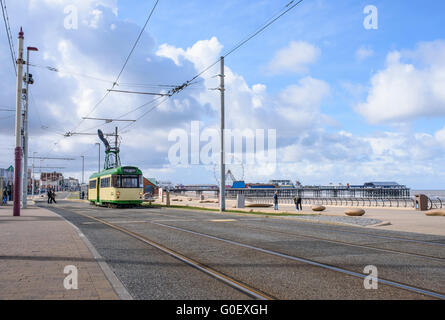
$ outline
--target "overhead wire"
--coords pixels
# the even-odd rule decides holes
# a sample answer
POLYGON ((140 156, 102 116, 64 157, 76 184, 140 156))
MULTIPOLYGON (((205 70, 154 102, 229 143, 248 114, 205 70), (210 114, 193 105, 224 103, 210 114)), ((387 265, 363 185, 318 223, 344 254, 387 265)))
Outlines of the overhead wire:
MULTIPOLYGON (((220 58, 189 80, 180 85, 175 87, 167 85, 163 86, 170 89, 168 97, 159 97, 149 101, 131 111, 126 113, 119 118, 121 118, 131 113, 149 105, 161 99, 161 101, 144 113, 133 122, 123 128, 125 130, 134 125, 138 121, 167 101, 174 95, 189 87, 194 81, 220 62, 220 58)), ((222 55, 222 57, 226 58, 258 35, 283 16, 303 2, 303 0, 295 1, 297 0, 293 0, 288 3, 280 10, 270 18, 258 29, 235 45, 234 47, 222 55)), ((118 81, 124 70, 140 38, 158 3, 159 0, 157 0, 150 14, 129 55, 127 58, 125 63, 112 87, 113 88, 118 85, 118 81)), ((111 91, 108 91, 104 96, 88 115, 89 116, 103 101, 111 91)), ((162 87, 162 85, 155 85, 158 87, 162 87)), ((139 84, 132 84, 138 87, 139 84)))
MULTIPOLYGON (((295 0, 292 0, 287 4, 279 11, 266 21, 261 27, 234 46, 234 47, 227 52, 221 56, 225 58, 237 50, 249 41, 251 40, 263 31, 268 27, 290 11, 296 7, 304 1, 300 0, 295 3, 295 0)), ((193 81, 208 71, 213 67, 220 62, 221 59, 219 59, 204 69, 196 75, 190 80, 187 81, 181 86, 186 87, 193 81)))
MULTIPOLYGON (((305 0, 292 0, 270 18, 259 28, 243 40, 242 40, 226 53, 221 56, 225 58, 240 48, 259 34, 283 16, 303 2, 305 0)), ((174 95, 180 92, 188 87, 198 78, 208 71, 217 64, 221 61, 221 58, 216 61, 204 69, 192 78, 181 85, 169 91, 169 96, 158 104, 149 110, 137 119, 136 122, 131 123, 123 129, 129 128, 139 120, 165 102, 169 99, 174 95)))
MULTIPOLYGON (((119 73, 111 88, 112 89, 117 85, 119 80, 123 73, 131 57, 145 30, 160 0, 156 0, 156 1, 147 19, 136 40, 129 54, 126 59, 124 64, 119 73)), ((106 91, 106 92, 102 98, 96 103, 92 109, 84 118, 89 116, 100 106, 110 93, 112 91, 106 91)), ((82 119, 72 131, 74 131, 83 123, 85 119, 82 119)), ((54 144, 54 146, 49 153, 51 153, 54 149, 54 147, 59 144, 61 140, 60 140, 54 144)), ((67 132, 67 136, 69 133, 71 132, 67 132)))
POLYGON ((0 0, 0 4, 2 8, 2 12, 5 28, 10 50, 13 67, 15 75, 17 76, 16 63, 17 59, 16 58, 12 35, 10 27, 9 18, 6 6, 6 0, 0 0))

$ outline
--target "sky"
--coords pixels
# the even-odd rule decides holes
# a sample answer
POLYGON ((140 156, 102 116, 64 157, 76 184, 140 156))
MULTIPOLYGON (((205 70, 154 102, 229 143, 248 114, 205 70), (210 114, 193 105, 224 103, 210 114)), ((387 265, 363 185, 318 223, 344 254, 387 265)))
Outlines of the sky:
MULTIPOLYGON (((276 147, 273 165, 261 162, 247 163, 247 143, 234 157, 242 162, 228 165, 237 178, 252 182, 266 182, 271 179, 287 179, 308 185, 359 184, 370 181, 396 181, 414 189, 445 189, 445 34, 442 19, 445 3, 434 0, 420 2, 401 0, 305 0, 262 32, 225 58, 225 99, 226 127, 235 130, 264 130, 267 139, 271 128, 276 134, 276 147), (364 10, 371 5, 374 11, 364 10)), ((25 33, 25 46, 37 46, 40 51, 31 53, 31 72, 35 80, 30 101, 30 154, 43 157, 74 157, 75 161, 43 161, 42 166, 61 166, 65 175, 81 179, 81 155, 85 156, 85 179, 98 169, 98 136, 63 136, 67 132, 95 133, 99 127, 108 134, 117 124, 122 135, 120 142, 122 164, 141 167, 146 177, 183 184, 216 183, 217 164, 200 162, 196 164, 175 162, 175 133, 188 133, 188 144, 191 150, 193 136, 190 130, 198 120, 201 133, 219 128, 220 106, 219 75, 219 65, 215 65, 195 80, 193 84, 156 107, 152 96, 111 92, 102 100, 118 75, 156 1, 148 0, 5 0, 15 49, 20 25, 25 33), (102 121, 81 120, 85 117, 139 119, 134 123, 117 122, 105 125, 102 121), (45 66, 57 68, 59 72, 49 71, 45 66)), ((202 1, 160 0, 115 89, 166 93, 164 85, 179 85, 193 78, 286 7, 289 1, 244 0, 202 1)), ((3 20, 0 29, 0 109, 15 109, 15 76, 3 20)), ((14 136, 14 113, 0 111, 0 168, 13 164, 14 136)), ((202 137, 198 150, 203 157, 207 140, 202 137)), ((212 154, 218 157, 217 142, 212 154)), ((190 161, 194 156, 191 151, 186 156, 190 161)))

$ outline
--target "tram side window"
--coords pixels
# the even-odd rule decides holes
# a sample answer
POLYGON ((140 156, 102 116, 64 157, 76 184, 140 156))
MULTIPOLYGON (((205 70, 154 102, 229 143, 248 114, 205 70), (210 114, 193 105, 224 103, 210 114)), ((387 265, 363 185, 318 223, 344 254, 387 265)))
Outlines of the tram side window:
POLYGON ((111 186, 111 178, 109 177, 107 178, 105 178, 101 179, 101 185, 100 183, 101 188, 107 188, 111 186))
POLYGON ((122 184, 122 188, 139 188, 139 176, 122 176, 121 180, 122 184))
POLYGON ((117 175, 113 175, 112 178, 112 186, 115 188, 121 188, 121 176, 117 175))
POLYGON ((89 182, 89 188, 92 189, 96 189, 96 180, 93 180, 89 182))

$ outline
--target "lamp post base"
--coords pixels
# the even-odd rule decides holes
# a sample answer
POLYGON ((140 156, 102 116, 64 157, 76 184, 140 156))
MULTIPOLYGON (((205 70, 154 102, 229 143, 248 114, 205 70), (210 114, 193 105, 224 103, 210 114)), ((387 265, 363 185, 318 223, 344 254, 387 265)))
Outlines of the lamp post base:
POLYGON ((21 176, 21 167, 22 155, 22 151, 21 147, 16 147, 15 150, 15 158, 14 179, 13 201, 13 216, 17 217, 20 216, 20 192, 21 182, 20 184, 21 176))

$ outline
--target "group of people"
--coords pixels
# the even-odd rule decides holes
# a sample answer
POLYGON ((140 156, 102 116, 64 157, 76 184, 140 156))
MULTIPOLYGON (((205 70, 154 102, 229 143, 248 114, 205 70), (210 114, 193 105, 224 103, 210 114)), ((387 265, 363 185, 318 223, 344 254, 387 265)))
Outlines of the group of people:
MULTIPOLYGON (((295 196, 293 199, 294 202, 296 206, 296 210, 298 211, 302 211, 302 198, 299 196, 295 196)), ((274 210, 277 211, 278 209, 278 192, 276 191, 273 198, 274 202, 274 210)))
POLYGON ((47 195, 48 199, 47 202, 48 204, 52 204, 53 202, 57 204, 57 203, 55 199, 56 195, 55 190, 54 188, 49 188, 47 191, 47 195))

